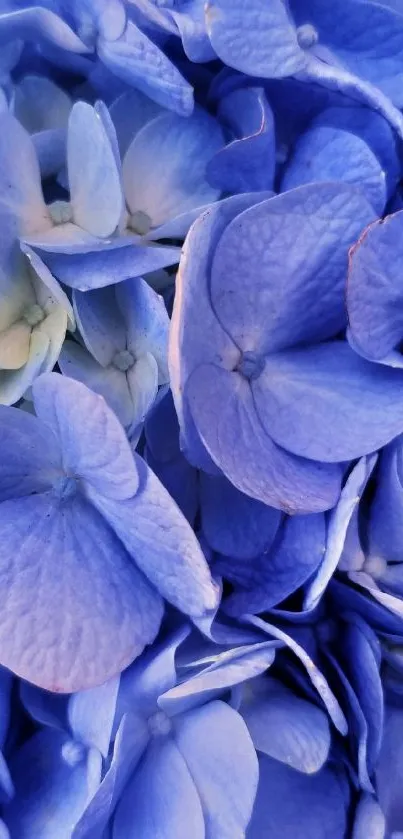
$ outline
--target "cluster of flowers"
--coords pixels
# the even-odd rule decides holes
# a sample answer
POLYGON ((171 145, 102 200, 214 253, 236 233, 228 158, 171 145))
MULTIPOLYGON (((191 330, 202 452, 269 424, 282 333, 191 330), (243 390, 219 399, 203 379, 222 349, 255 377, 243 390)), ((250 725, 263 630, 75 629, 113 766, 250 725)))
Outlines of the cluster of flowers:
POLYGON ((0 0, 0 838, 11 839, 396 839, 403 836, 403 257, 403 0, 131 0, 0 0))

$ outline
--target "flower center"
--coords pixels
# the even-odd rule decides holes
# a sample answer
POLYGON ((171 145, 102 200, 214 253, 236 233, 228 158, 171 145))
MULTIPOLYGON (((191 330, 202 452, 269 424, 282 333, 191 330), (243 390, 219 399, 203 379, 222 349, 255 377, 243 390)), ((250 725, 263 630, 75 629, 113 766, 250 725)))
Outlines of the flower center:
POLYGON ((77 489, 77 481, 75 477, 68 475, 64 474, 54 482, 53 486, 53 490, 57 497, 62 500, 65 500, 71 497, 76 493, 77 489))
POLYGON ((139 210, 129 216, 128 226, 136 233, 140 235, 144 235, 148 233, 151 228, 152 224, 151 219, 148 214, 140 210, 139 210))
POLYGON ((168 716, 162 711, 156 711, 148 720, 148 725, 150 732, 152 736, 164 735, 169 734, 172 728, 172 723, 168 716))
POLYGON ((48 207, 52 221, 56 225, 64 224, 72 221, 73 216, 70 202, 61 200, 56 200, 48 207))
POLYGON ((84 746, 78 743, 71 742, 67 742, 63 744, 61 751, 63 759, 69 766, 73 767, 77 765, 82 762, 85 756, 85 750, 84 746))
POLYGON ((251 351, 247 351, 242 354, 240 361, 235 369, 248 380, 252 380, 258 378, 262 372, 265 364, 265 361, 263 357, 251 351))
POLYGON ((45 318, 45 313, 41 307, 37 304, 33 304, 23 313, 23 318, 29 326, 34 327, 41 323, 45 318))
POLYGON ((131 352, 127 350, 123 350, 116 353, 113 358, 112 362, 115 367, 120 371, 125 372, 131 368, 135 364, 135 359, 131 352))
POLYGON ((312 24, 308 23, 298 27, 296 33, 299 46, 303 49, 307 49, 311 48, 317 44, 319 39, 319 35, 318 32, 312 24))

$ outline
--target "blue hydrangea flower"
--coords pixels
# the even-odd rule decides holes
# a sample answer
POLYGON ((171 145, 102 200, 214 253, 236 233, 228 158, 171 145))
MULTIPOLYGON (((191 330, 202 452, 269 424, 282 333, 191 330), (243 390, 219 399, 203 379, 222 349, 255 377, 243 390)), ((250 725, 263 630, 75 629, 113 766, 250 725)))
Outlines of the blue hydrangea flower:
POLYGON ((59 357, 59 365, 65 374, 80 381, 104 397, 128 431, 130 438, 138 430, 156 397, 159 386, 168 382, 167 354, 169 318, 162 299, 140 277, 117 285, 85 293, 74 291, 73 296, 74 310, 85 347, 73 341, 66 341, 59 357))
POLYGON ((243 492, 280 509, 303 512, 328 509, 336 502, 341 474, 337 464, 378 448, 399 433, 402 421, 401 375, 361 360, 339 336, 346 322, 344 295, 348 250, 374 215, 363 195, 345 184, 325 183, 307 185, 259 203, 258 194, 229 199, 198 219, 188 237, 177 280, 170 351, 171 381, 185 448, 190 460, 210 472, 212 462, 243 492))
POLYGON ((215 605, 218 595, 194 534, 174 503, 144 462, 136 455, 134 460, 121 426, 102 398, 68 378, 53 373, 39 378, 32 387, 37 418, 18 409, 2 408, 1 419, 5 451, 1 468, 2 594, 1 663, 33 682, 59 692, 97 685, 129 663, 157 634, 163 613, 163 597, 167 597, 175 606, 196 618, 215 605))
POLYGON ((100 102, 95 108, 80 101, 72 109, 68 124, 67 151, 67 166, 69 182, 69 201, 57 201, 48 207, 43 198, 38 160, 32 139, 12 115, 1 116, 0 182, 7 197, 6 208, 13 218, 24 249, 32 246, 40 259, 58 279, 74 287, 85 289, 106 285, 178 262, 178 248, 149 246, 137 236, 120 236, 119 230, 124 214, 124 200, 121 183, 120 163, 113 126, 106 108, 100 102))
POLYGON ((20 251, 8 216, 0 209, 2 224, 2 249, 0 253, 0 298, 1 304, 0 327, 0 403, 10 405, 21 399, 34 380, 40 373, 52 370, 58 358, 68 325, 74 329, 74 315, 70 304, 64 292, 46 267, 29 251, 25 257, 20 251))

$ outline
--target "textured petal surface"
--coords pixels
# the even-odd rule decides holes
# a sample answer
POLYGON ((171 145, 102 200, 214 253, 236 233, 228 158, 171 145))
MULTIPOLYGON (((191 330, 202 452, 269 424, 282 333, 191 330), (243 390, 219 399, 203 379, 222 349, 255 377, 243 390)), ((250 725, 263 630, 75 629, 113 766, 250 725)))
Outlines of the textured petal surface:
POLYGON ((242 351, 264 354, 303 342, 321 341, 337 333, 345 323, 344 289, 348 250, 366 225, 374 219, 374 213, 364 196, 349 186, 335 183, 307 185, 262 202, 238 215, 227 227, 217 245, 213 260, 211 279, 211 301, 218 318, 242 351))
POLYGON ((292 456, 276 446, 265 432, 257 414, 249 384, 238 373, 230 373, 211 364, 198 367, 188 382, 185 393, 188 399, 194 421, 203 442, 214 461, 234 485, 242 492, 271 506, 291 512, 313 512, 330 508, 338 498, 341 475, 338 467, 333 468, 292 456))
POLYGON ((2 443, 2 454, 0 462, 0 501, 29 495, 34 492, 40 492, 50 488, 54 479, 61 467, 61 452, 55 435, 49 431, 48 427, 27 412, 0 406, 0 432, 2 443))
POLYGON ((358 136, 325 124, 321 125, 316 125, 303 134, 294 148, 281 183, 281 190, 285 191, 308 183, 332 181, 345 182, 361 189, 367 199, 377 213, 382 215, 387 199, 387 186, 385 176, 381 162, 365 141, 358 136))
POLYGON ((403 300, 400 279, 400 269, 403 264, 402 238, 403 224, 403 212, 401 211, 371 226, 353 249, 350 258, 347 292, 347 301, 350 330, 356 349, 366 357, 379 361, 389 354, 401 343, 403 335, 403 300))
POLYGON ((129 21, 123 34, 120 38, 114 41, 100 40, 98 47, 98 54, 107 67, 129 85, 137 88, 161 105, 184 115, 190 114, 193 108, 193 91, 189 84, 165 55, 133 22, 129 21))
POLYGON ((340 64, 356 75, 376 85, 400 107, 403 103, 401 88, 403 47, 402 16, 376 2, 365 3, 360 0, 350 0, 346 3, 338 1, 333 6, 332 11, 319 0, 307 0, 301 7, 297 0, 292 0, 291 7, 298 23, 311 22, 317 30, 319 44, 323 43, 334 56, 333 60, 336 65, 340 64))
POLYGON ((252 76, 259 76, 270 78, 292 75, 302 69, 305 63, 304 54, 299 46, 293 22, 282 0, 275 0, 269 4, 261 0, 253 0, 246 5, 244 0, 209 0, 206 12, 207 28, 211 42, 218 55, 226 64, 252 76))
POLYGON ((33 390, 36 413, 45 423, 49 424, 60 442, 63 453, 63 463, 68 474, 84 479, 87 484, 109 497, 122 499, 132 497, 139 485, 138 475, 128 442, 122 427, 103 399, 95 394, 82 384, 66 377, 52 373, 43 376, 35 382, 33 390))
POLYGON ((251 384, 257 411, 263 426, 278 444, 298 455, 328 462, 345 461, 374 451, 387 443, 403 431, 403 407, 402 390, 403 376, 401 372, 368 362, 353 352, 346 342, 328 342, 320 346, 277 354, 267 357, 264 372, 251 384))
POLYGON ((186 614, 196 618, 218 604, 219 592, 211 577, 206 561, 196 538, 188 523, 159 481, 141 458, 135 455, 140 479, 140 486, 135 498, 125 502, 106 497, 96 492, 91 493, 92 500, 110 524, 144 573, 166 599, 186 614))
POLYGON ((121 544, 99 515, 84 498, 78 496, 62 501, 50 492, 14 501, 7 501, 0 505, 2 536, 1 559, 1 632, 2 662, 19 675, 45 688, 61 692, 76 690, 101 683, 131 662, 156 635, 162 615, 161 599, 133 564, 121 544), (57 560, 59 573, 54 573, 57 560))

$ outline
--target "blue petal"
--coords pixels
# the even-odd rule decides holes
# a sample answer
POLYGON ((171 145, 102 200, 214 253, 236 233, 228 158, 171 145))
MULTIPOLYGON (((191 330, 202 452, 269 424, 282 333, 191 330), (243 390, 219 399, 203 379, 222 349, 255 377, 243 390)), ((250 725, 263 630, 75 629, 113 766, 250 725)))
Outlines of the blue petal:
POLYGON ((369 545, 369 557, 383 558, 392 563, 402 562, 401 548, 403 536, 403 521, 402 517, 403 509, 403 495, 401 461, 402 455, 402 439, 399 438, 382 452, 379 463, 378 478, 373 501, 371 507, 371 514, 368 531, 369 545))
POLYGON ((1 204, 16 220, 19 232, 23 235, 29 235, 46 230, 52 226, 51 220, 43 198, 39 165, 31 137, 15 118, 10 113, 1 113, 0 118, 0 182, 1 204))
POLYGON ((57 472, 61 467, 61 452, 54 434, 45 426, 40 423, 29 413, 17 409, 0 406, 0 432, 2 443, 2 456, 0 462, 0 501, 32 494, 50 489, 57 472))
POLYGON ((219 116, 224 124, 230 127, 236 138, 222 149, 217 151, 207 165, 207 177, 211 184, 226 192, 246 192, 272 189, 275 165, 275 143, 273 115, 262 88, 238 89, 226 96, 220 104, 219 116))
POLYGON ((355 812, 352 839, 384 839, 385 835, 385 818, 380 806, 374 797, 367 793, 363 793, 360 798, 355 812))
POLYGON ((331 463, 345 461, 372 452, 386 444, 403 431, 402 372, 372 364, 356 355, 344 341, 326 343, 315 347, 276 354, 267 358, 263 373, 251 384, 258 414, 263 426, 278 445, 300 456, 331 463))
POLYGON ((49 42, 55 47, 77 53, 87 53, 89 50, 64 20, 50 9, 33 5, 32 7, 13 11, 4 11, 0 16, 0 42, 8 44, 10 40, 22 38, 28 40, 49 42))
POLYGON ((14 94, 14 114, 26 130, 33 134, 50 129, 62 129, 67 127, 68 119, 72 105, 70 95, 46 76, 32 74, 26 75, 16 84, 14 94))
POLYGON ((19 675, 47 689, 64 692, 91 687, 104 681, 129 664, 156 635, 162 616, 162 601, 132 562, 121 544, 96 511, 83 497, 75 496, 62 502, 54 492, 1 503, 2 552, 1 653, 2 663, 19 675), (60 559, 58 575, 54 574, 55 556, 60 559))
POLYGON ((281 517, 278 511, 241 493, 227 480, 223 477, 215 477, 201 473, 200 479, 201 501, 201 515, 203 532, 212 549, 227 556, 248 559, 257 555, 269 549, 278 529, 281 517))
POLYGON ((156 227, 178 215, 218 199, 219 190, 209 185, 206 179, 206 166, 210 158, 224 143, 222 132, 217 122, 208 114, 197 107, 192 115, 186 119, 172 114, 165 114, 149 122, 136 134, 127 151, 123 163, 123 177, 126 201, 133 216, 140 211, 148 215, 152 227, 156 227))
POLYGON ((240 715, 224 702, 214 701, 201 708, 192 710, 176 718, 174 725, 176 743, 185 760, 200 796, 205 822, 207 836, 231 839, 238 835, 243 835, 251 816, 258 783, 258 763, 254 747, 245 724, 240 715))
POLYGON ((178 12, 174 7, 171 11, 172 16, 176 23, 180 33, 184 50, 188 58, 193 62, 205 62, 213 60, 216 56, 209 39, 206 31, 205 14, 205 5, 204 0, 185 0, 178 8, 178 12))
POLYGON ((343 655, 345 662, 345 671, 355 692, 367 724, 368 734, 366 753, 366 758, 369 776, 375 771, 381 745, 384 720, 384 706, 383 687, 377 657, 371 644, 377 644, 376 636, 371 633, 369 627, 356 619, 349 624, 343 640, 343 655))
POLYGON ((44 839, 69 839, 73 828, 84 810, 88 797, 94 793, 100 781, 101 771, 101 756, 95 749, 88 751, 61 732, 46 729, 37 733, 27 741, 17 753, 11 764, 11 768, 16 784, 16 795, 12 802, 5 808, 5 818, 12 835, 24 839, 33 839, 40 836, 44 839))
POLYGON ((211 457, 232 483, 242 492, 264 503, 289 512, 316 512, 328 509, 335 504, 339 494, 341 475, 339 467, 316 463, 292 456, 282 449, 276 446, 265 432, 257 413, 251 390, 246 380, 237 373, 230 373, 211 364, 205 364, 197 368, 187 383, 185 392, 196 428, 211 457))
POLYGON ((210 653, 199 661, 182 662, 183 670, 183 676, 180 684, 174 685, 159 697, 158 704, 168 715, 176 715, 205 703, 222 695, 230 688, 240 684, 266 671, 274 661, 278 642, 261 640, 254 643, 247 643, 223 649, 215 645, 208 648, 210 653), (186 677, 189 670, 197 666, 199 671, 186 677))
POLYGON ((33 141, 40 168, 41 176, 45 179, 58 174, 63 167, 66 156, 67 140, 67 133, 65 129, 48 129, 33 135, 33 141))
POLYGON ((287 518, 282 531, 278 532, 274 545, 261 555, 249 563, 249 568, 245 569, 243 577, 239 573, 240 591, 237 586, 235 591, 225 602, 226 613, 236 616, 248 613, 259 613, 271 608, 293 593, 313 575, 322 559, 325 548, 326 534, 325 520, 323 514, 304 516, 294 516, 287 518))
POLYGON ((166 56, 130 19, 121 37, 113 42, 103 38, 98 40, 98 55, 110 70, 129 85, 137 88, 163 106, 176 111, 180 114, 189 115, 193 108, 193 93, 192 88, 166 56))
POLYGON ((309 183, 332 181, 344 182, 361 189, 368 201, 379 215, 383 213, 388 196, 385 174, 381 163, 366 142, 357 135, 326 123, 319 118, 313 124, 300 138, 294 147, 281 182, 281 192, 309 183))
POLYGON ((27 682, 21 681, 20 686, 20 699, 25 710, 31 716, 33 720, 48 728, 54 728, 66 731, 68 728, 68 719, 67 715, 69 696, 50 692, 27 682))
POLYGON ((250 690, 245 691, 245 698, 240 707, 240 712, 246 723, 256 749, 279 761, 305 774, 312 774, 320 770, 327 760, 331 742, 330 728, 326 714, 315 705, 294 695, 292 691, 273 679, 254 680, 250 685, 250 690))
POLYGON ((137 359, 150 352, 157 362, 159 375, 159 384, 164 384, 169 380, 167 363, 169 319, 163 300, 141 277, 130 279, 116 287, 116 298, 127 332, 127 348, 137 359))
POLYGON ((161 107, 138 90, 134 89, 125 92, 114 101, 110 107, 109 111, 115 127, 121 156, 123 158, 131 142, 140 129, 147 123, 161 114, 161 107))
POLYGON ((190 839, 204 839, 205 833, 203 811, 198 793, 187 764, 174 741, 166 737, 157 737, 152 741, 133 778, 124 792, 116 811, 113 834, 115 839, 153 839, 157 836, 161 839, 190 839))
POLYGON ((119 223, 122 214, 123 204, 119 167, 116 161, 112 145, 97 110, 84 102, 76 102, 69 117, 67 144, 67 162, 71 204, 75 223, 95 236, 106 237, 112 235, 119 223))
POLYGON ((319 0, 305 0, 302 8, 297 0, 292 0, 291 8, 295 15, 297 24, 309 22, 316 28, 318 40, 318 56, 322 43, 330 52, 328 60, 345 67, 353 73, 377 86, 399 107, 403 104, 402 89, 403 74, 402 70, 403 48, 402 16, 378 3, 371 2, 363 4, 358 0, 350 0, 333 4, 332 10, 319 0), (387 43, 389 48, 385 49, 387 43))
POLYGON ((178 263, 180 256, 180 249, 176 247, 166 247, 144 244, 137 239, 125 237, 106 243, 83 244, 71 246, 69 242, 54 245, 49 241, 36 242, 32 239, 28 240, 48 266, 54 276, 70 287, 83 291, 104 287, 178 263))
POLYGON ((149 730, 143 719, 135 714, 128 714, 123 717, 116 735, 111 762, 101 782, 76 825, 72 835, 72 839, 100 839, 104 827, 110 822, 111 816, 124 788, 137 765, 147 745, 149 738, 149 730))
POLYGON ((393 831, 400 831, 403 823, 403 813, 401 791, 403 780, 403 756, 401 735, 402 719, 402 712, 401 708, 387 707, 386 712, 382 748, 376 772, 379 801, 386 818, 387 835, 393 835, 393 831))
POLYGON ((98 687, 74 693, 68 700, 68 720, 74 739, 80 741, 88 748, 93 747, 98 749, 104 758, 108 756, 120 679, 118 675, 98 687))
POLYGON ((103 397, 124 427, 130 427, 136 417, 126 374, 112 365, 104 367, 95 360, 85 348, 71 340, 65 340, 58 362, 61 370, 64 375, 82 383, 96 393, 103 397))
POLYGON ((169 361, 171 386, 181 431, 181 444, 190 462, 214 474, 216 469, 201 442, 183 395, 186 382, 194 368, 208 359, 220 362, 224 357, 230 369, 239 360, 239 351, 217 319, 212 309, 209 292, 209 268, 215 245, 229 221, 240 212, 260 200, 263 195, 256 192, 229 198, 210 208, 194 224, 188 236, 183 249, 180 268, 176 281, 176 290, 170 334, 169 361))
POLYGON ((251 625, 276 639, 284 642, 296 656, 304 667, 312 683, 322 700, 333 723, 338 731, 344 735, 347 733, 347 723, 344 715, 336 698, 327 681, 303 646, 293 639, 291 634, 286 633, 281 629, 265 622, 259 618, 249 616, 243 619, 247 625, 251 625))
POLYGON ((250 0, 246 16, 244 0, 209 0, 206 12, 207 29, 213 48, 224 63, 249 75, 270 78, 292 75, 304 67, 306 60, 303 52, 299 46, 295 29, 291 17, 282 0, 271 0, 270 5, 263 0, 250 0))
POLYGON ((345 324, 344 284, 347 267, 348 249, 355 241, 365 226, 373 220, 374 212, 363 196, 351 187, 338 182, 307 185, 262 202, 241 213, 228 225, 216 247, 211 272, 211 302, 221 323, 242 350, 261 355, 303 342, 321 341, 337 333, 345 324))
POLYGON ((247 833, 247 839, 293 839, 297 836, 303 839, 341 839, 347 829, 347 809, 344 799, 343 788, 336 772, 330 768, 323 769, 320 773, 310 776, 297 771, 271 758, 262 755, 259 762, 260 776, 256 804, 247 833))
POLYGON ((60 442, 63 453, 63 463, 67 473, 85 480, 86 484, 101 492, 107 497, 119 499, 131 498, 139 486, 139 479, 130 448, 122 427, 115 416, 102 399, 80 383, 56 373, 40 376, 33 385, 33 394, 36 413, 43 422, 50 426, 60 442))
POLYGON ((340 561, 344 548, 349 526, 376 462, 377 456, 373 455, 360 460, 351 472, 341 493, 340 498, 330 517, 328 525, 326 547, 321 565, 306 593, 304 604, 304 608, 311 609, 315 607, 319 601, 340 561))
POLYGON ((117 305, 114 286, 107 287, 87 292, 73 291, 73 304, 79 330, 87 348, 96 361, 103 366, 109 365, 112 361, 115 354, 126 349, 126 339, 124 319, 117 305))
POLYGON ((140 486, 135 498, 121 501, 90 491, 92 501, 113 528, 139 567, 165 598, 183 612, 193 617, 199 617, 218 604, 219 592, 211 577, 206 561, 195 536, 190 527, 166 491, 141 458, 136 455, 136 462, 140 478, 140 486))
POLYGON ((372 225, 351 252, 347 290, 347 301, 350 330, 355 347, 363 356, 380 362, 399 345, 403 336, 402 300, 400 284, 400 267, 403 261, 403 254, 401 248, 403 225, 403 212, 398 212, 372 225))

